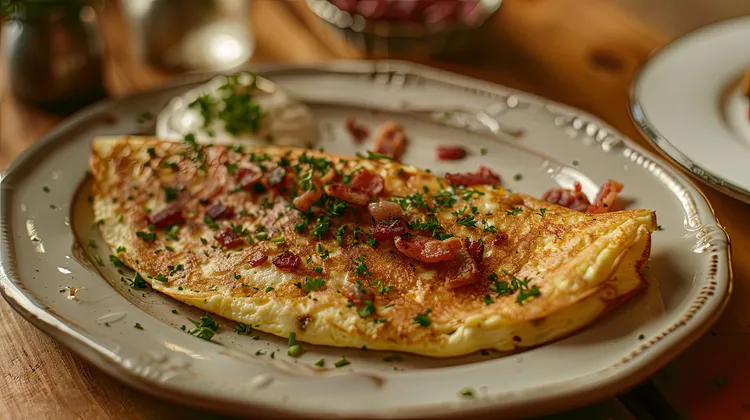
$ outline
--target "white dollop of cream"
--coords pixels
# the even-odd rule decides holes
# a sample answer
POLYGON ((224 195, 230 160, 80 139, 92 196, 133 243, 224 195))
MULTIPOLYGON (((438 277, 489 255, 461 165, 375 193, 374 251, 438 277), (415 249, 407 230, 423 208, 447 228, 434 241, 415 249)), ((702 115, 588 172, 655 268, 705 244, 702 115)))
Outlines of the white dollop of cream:
MULTIPOLYGON (((255 132, 244 132, 234 135, 224 130, 224 122, 220 120, 214 121, 208 126, 204 126, 204 120, 198 108, 189 105, 199 97, 205 95, 221 103, 224 93, 220 88, 227 83, 227 76, 218 76, 210 81, 175 98, 157 116, 156 131, 157 137, 167 140, 183 141, 185 134, 193 133, 197 142, 207 144, 227 144, 231 143, 252 146, 313 147, 318 141, 318 131, 315 119, 310 108, 292 95, 268 80, 260 77, 256 79, 257 87, 252 96, 252 102, 258 105, 263 113, 259 130, 255 132)), ((250 74, 243 74, 241 77, 253 78, 250 74)))

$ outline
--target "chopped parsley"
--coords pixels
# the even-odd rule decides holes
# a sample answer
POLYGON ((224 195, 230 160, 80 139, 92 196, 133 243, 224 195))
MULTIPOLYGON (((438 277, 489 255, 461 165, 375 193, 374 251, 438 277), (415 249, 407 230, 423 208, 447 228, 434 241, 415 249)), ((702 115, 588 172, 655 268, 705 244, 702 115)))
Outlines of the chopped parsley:
POLYGON ((477 222, 473 215, 469 215, 457 219, 457 223, 467 227, 476 227, 477 222))
POLYGON ((270 239, 270 242, 273 243, 282 243, 286 240, 285 239, 284 235, 281 235, 281 236, 270 239))
POLYGON ((116 249, 116 253, 124 253, 126 252, 126 248, 122 246, 118 246, 116 249))
POLYGON ((141 330, 145 330, 144 329, 140 323, 136 322, 134 325, 134 328, 141 330))
POLYGON ((125 265, 118 257, 114 255, 110 255, 109 258, 110 262, 116 267, 125 267, 125 265))
POLYGON ((658 231, 662 231, 664 230, 662 226, 660 225, 658 225, 657 228, 658 231))
POLYGON ((88 247, 94 249, 96 248, 96 244, 94 240, 95 239, 89 239, 88 243, 88 247))
POLYGON ((518 207, 516 207, 514 208, 506 211, 506 215, 508 215, 512 216, 517 214, 523 211, 523 209, 518 207))
POLYGON ((162 282, 168 282, 168 278, 161 274, 157 274, 153 279, 162 282))
POLYGON ((364 257, 360 256, 353 261, 356 263, 355 270, 355 274, 360 275, 367 276, 371 275, 371 274, 369 270, 364 261, 364 257))
POLYGON ((130 282, 130 287, 138 289, 146 288, 147 286, 147 282, 141 276, 138 272, 136 272, 134 277, 130 282))
POLYGON ((164 190, 166 202, 170 202, 176 200, 177 198, 178 190, 175 188, 162 186, 163 191, 164 190))
POLYGON ((322 367, 324 367, 325 363, 325 360, 323 359, 319 359, 315 364, 315 366, 322 367))
POLYGON ((522 174, 520 173, 516 173, 513 178, 516 181, 521 181, 523 178, 522 174))
POLYGON ((246 324, 240 322, 236 324, 235 328, 235 332, 239 334, 251 334, 253 331, 252 327, 246 324))
POLYGON ((320 216, 316 221, 316 223, 313 229, 310 233, 311 235, 316 237, 321 241, 330 229, 331 225, 331 221, 329 217, 325 216, 320 216))
POLYGON ((475 394, 475 391, 471 388, 466 387, 468 388, 463 388, 463 389, 459 391, 459 395, 463 396, 461 397, 474 398, 475 394))
POLYGON ((270 292, 274 290, 274 288, 270 286, 268 286, 265 290, 266 293, 270 292))
POLYGON ((145 241, 150 242, 155 240, 156 238, 156 233, 152 232, 148 232, 138 231, 136 233, 137 237, 142 239, 145 241))
POLYGON ((336 231, 334 235, 336 241, 340 246, 343 242, 343 237, 346 231, 347 227, 346 225, 341 225, 336 231))
POLYGON ((480 148, 480 155, 484 156, 485 155, 489 152, 488 151, 486 148, 480 148))
POLYGON ((325 281, 321 278, 323 277, 315 277, 311 279, 305 278, 304 286, 302 287, 309 292, 323 288, 325 284, 325 281))
POLYGON ((484 296, 484 301, 486 305, 491 305, 493 302, 493 300, 489 294, 488 294, 484 296))
POLYGON ((103 261, 98 255, 94 255, 93 257, 95 261, 96 261, 99 266, 103 266, 105 265, 103 261))
POLYGON ((208 216, 204 216, 204 221, 209 228, 213 230, 218 230, 219 228, 219 226, 217 222, 212 218, 208 216))
POLYGON ((376 310, 372 301, 371 300, 367 300, 363 303, 365 304, 357 310, 358 314, 362 317, 367 317, 373 315, 376 311, 376 310))
POLYGON ((543 217, 547 214, 546 213, 547 209, 545 208, 540 208, 538 213, 536 213, 543 217))
POLYGON ((413 318, 413 323, 416 324, 420 325, 422 327, 428 327, 431 325, 431 321, 429 317, 429 315, 432 311, 432 310, 428 308, 425 312, 426 313, 420 314, 418 315, 413 318))
POLYGON ((342 358, 334 363, 334 366, 337 368, 343 367, 348 365, 352 363, 351 362, 347 360, 343 355, 342 358))
POLYGON ((187 319, 194 324, 194 328, 191 329, 187 332, 190 334, 205 340, 210 340, 215 334, 219 327, 212 316, 209 313, 205 313, 201 316, 200 321, 195 321, 191 319, 187 319))

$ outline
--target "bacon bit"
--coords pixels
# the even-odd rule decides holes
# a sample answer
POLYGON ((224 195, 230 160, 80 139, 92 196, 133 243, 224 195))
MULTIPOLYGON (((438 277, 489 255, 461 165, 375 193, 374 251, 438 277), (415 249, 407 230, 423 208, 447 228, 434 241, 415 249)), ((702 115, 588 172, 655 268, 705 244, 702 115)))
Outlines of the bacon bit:
POLYGON ((231 227, 227 226, 222 230, 215 234, 214 238, 224 247, 230 249, 235 248, 242 245, 246 243, 240 236, 234 233, 231 227))
POLYGON ((617 196, 623 189, 624 185, 614 180, 609 179, 601 187, 592 205, 586 211, 591 214, 605 213, 611 210, 611 208, 615 201, 617 196))
POLYGON ((476 283, 480 277, 480 273, 478 269, 476 259, 469 253, 471 252, 461 247, 456 250, 455 259, 449 263, 451 267, 446 270, 445 282, 447 290, 452 290, 470 285, 476 283))
POLYGON ((380 222, 387 219, 399 218, 403 216, 404 214, 402 207, 397 203, 386 201, 379 201, 374 203, 370 203, 368 206, 368 210, 375 222, 380 222))
POLYGON ((385 183, 383 177, 366 169, 361 169, 352 180, 351 185, 356 188, 359 188, 368 192, 372 196, 378 196, 384 191, 385 183))
POLYGON ((281 270, 288 270, 290 271, 295 269, 299 266, 301 262, 301 258, 297 255, 289 251, 286 251, 281 254, 273 258, 272 262, 274 266, 281 270))
POLYGON ((252 186, 261 180, 264 174, 252 170, 247 168, 240 168, 236 174, 236 178, 240 187, 248 192, 252 186))
POLYGON ((229 218, 233 216, 234 212, 232 208, 225 206, 221 201, 216 201, 208 207, 205 214, 213 219, 218 220, 224 218, 229 218))
POLYGON ((544 194, 542 199, 550 203, 562 206, 576 211, 585 212, 589 209, 590 203, 586 196, 581 192, 582 188, 580 182, 574 182, 574 190, 559 188, 553 188, 549 190, 544 194))
POLYGON ((404 152, 406 144, 406 139, 403 127, 394 121, 386 121, 380 128, 375 138, 373 152, 379 154, 391 157, 395 160, 398 160, 404 152))
POLYGON ((325 192, 329 195, 355 205, 364 206, 369 203, 371 196, 364 190, 344 184, 333 184, 325 186, 325 192))
POLYGON ((437 146, 437 160, 459 160, 464 158, 468 154, 465 148, 461 146, 437 146))
POLYGON ((466 250, 469 254, 474 260, 479 265, 483 259, 484 249, 484 243, 479 241, 472 241, 467 238, 464 241, 464 245, 466 250))
POLYGON ((267 184, 272 187, 276 186, 283 183, 285 179, 287 172, 285 168, 281 167, 277 167, 269 172, 265 177, 267 184))
POLYGON ((407 231, 406 227, 401 219, 394 218, 380 221, 374 226, 371 233, 374 238, 379 241, 389 240, 404 235, 407 231))
POLYGON ((180 202, 172 202, 161 210, 148 216, 149 223, 153 225, 158 229, 163 229, 172 225, 180 225, 186 222, 182 213, 182 208, 180 202))
POLYGON ((292 201, 295 208, 301 211, 306 211, 321 197, 323 193, 323 189, 321 181, 317 174, 313 174, 312 179, 313 189, 306 191, 292 201))
POLYGON ((453 237, 442 241, 437 239, 421 236, 417 236, 411 237, 403 234, 402 236, 396 237, 394 243, 397 249, 403 254, 413 259, 427 263, 435 263, 452 260, 455 258, 457 250, 462 248, 461 240, 457 238, 453 237))
POLYGON ((353 139, 356 143, 360 143, 369 136, 369 130, 364 125, 358 124, 354 117, 348 117, 345 123, 345 127, 353 139))
POLYGON ((263 264, 268 260, 268 256, 259 251, 257 252, 256 252, 249 258, 248 263, 251 268, 253 268, 259 266, 263 264))
POLYGON ((366 301, 375 302, 375 293, 369 288, 368 288, 360 281, 353 282, 349 281, 344 286, 342 289, 342 295, 355 306, 358 307, 365 305, 366 301))
POLYGON ((445 175, 445 179, 452 184, 468 186, 487 185, 499 186, 502 182, 500 176, 490 169, 482 165, 473 173, 448 173, 445 175))
POLYGON ((502 246, 509 238, 508 234, 504 232, 500 231, 496 234, 496 238, 493 241, 493 246, 498 247, 502 246))

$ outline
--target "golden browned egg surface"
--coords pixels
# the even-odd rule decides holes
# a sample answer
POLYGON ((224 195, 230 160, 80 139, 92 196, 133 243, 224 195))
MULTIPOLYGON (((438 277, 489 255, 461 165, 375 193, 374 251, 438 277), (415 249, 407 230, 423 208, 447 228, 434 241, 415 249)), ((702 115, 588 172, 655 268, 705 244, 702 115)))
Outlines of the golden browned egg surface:
POLYGON ((280 148, 244 149, 234 146, 201 146, 189 141, 182 144, 147 138, 122 138, 95 139, 90 164, 94 179, 94 212, 103 237, 119 261, 137 271, 154 289, 209 312, 284 337, 294 332, 297 340, 322 345, 404 351, 439 357, 462 355, 483 349, 505 350, 547 342, 585 326, 647 285, 639 272, 648 257, 655 217, 650 210, 634 210, 592 215, 571 210, 493 186, 457 187, 428 172, 378 156, 342 157, 302 149, 280 148), (380 240, 366 202, 398 202, 405 233, 380 240), (369 172, 374 180, 364 203, 357 204, 328 195, 347 188, 359 174, 369 172), (409 255, 409 247, 395 247, 398 240, 449 249, 429 263, 409 255), (477 269, 465 286, 453 281, 467 272, 466 267, 477 269), (315 199, 307 210, 302 196, 307 193, 315 199), (473 262, 460 259, 466 250, 472 250, 473 262))

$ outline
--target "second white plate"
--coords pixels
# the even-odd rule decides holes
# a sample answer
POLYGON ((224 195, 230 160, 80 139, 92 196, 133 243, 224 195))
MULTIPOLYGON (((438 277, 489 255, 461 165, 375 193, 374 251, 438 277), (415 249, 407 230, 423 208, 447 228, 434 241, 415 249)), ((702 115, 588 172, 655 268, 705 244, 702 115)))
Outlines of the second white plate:
POLYGON ((750 69, 750 17, 715 24, 693 32, 663 48, 645 65, 637 79, 631 94, 631 110, 633 118, 651 140, 662 152, 709 185, 740 200, 750 202, 750 116, 750 102, 741 92, 742 75, 750 69))

